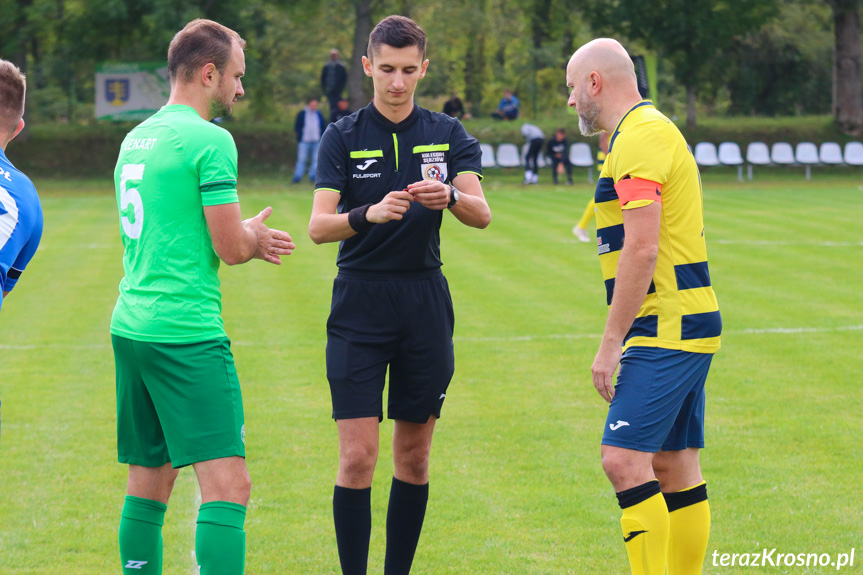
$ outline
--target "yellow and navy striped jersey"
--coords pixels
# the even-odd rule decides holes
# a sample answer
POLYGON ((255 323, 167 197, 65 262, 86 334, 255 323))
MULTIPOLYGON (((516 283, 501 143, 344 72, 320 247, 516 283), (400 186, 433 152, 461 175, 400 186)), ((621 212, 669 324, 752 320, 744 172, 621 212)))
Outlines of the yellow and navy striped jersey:
POLYGON ((720 348, 721 317, 709 275, 703 220, 703 206, 700 177, 697 166, 684 138, 675 125, 657 110, 650 101, 642 101, 627 112, 613 133, 595 193, 598 249, 609 306, 612 301, 619 258, 624 241, 623 210, 642 207, 656 200, 662 204, 657 264, 652 281, 639 311, 624 341, 624 349, 633 346, 655 347, 701 353, 714 353, 720 348), (649 194, 632 194, 633 181, 652 182, 649 194))

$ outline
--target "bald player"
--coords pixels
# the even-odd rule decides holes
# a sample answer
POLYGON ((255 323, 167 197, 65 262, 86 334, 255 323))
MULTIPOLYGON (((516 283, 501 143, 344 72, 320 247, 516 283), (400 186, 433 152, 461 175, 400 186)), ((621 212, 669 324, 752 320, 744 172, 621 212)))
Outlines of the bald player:
POLYGON ((572 90, 568 104, 578 110, 580 132, 586 136, 605 131, 612 135, 595 193, 598 253, 607 291, 608 317, 602 340, 591 369, 596 390, 610 405, 602 442, 602 465, 617 494, 622 513, 623 537, 633 574, 691 575, 701 573, 711 525, 706 488, 699 465, 699 450, 704 447, 703 421, 705 398, 704 386, 711 360, 720 345, 721 318, 708 271, 703 222, 701 184, 695 162, 679 129, 639 95, 633 65, 625 49, 613 39, 596 39, 578 49, 569 62, 565 79, 572 90))

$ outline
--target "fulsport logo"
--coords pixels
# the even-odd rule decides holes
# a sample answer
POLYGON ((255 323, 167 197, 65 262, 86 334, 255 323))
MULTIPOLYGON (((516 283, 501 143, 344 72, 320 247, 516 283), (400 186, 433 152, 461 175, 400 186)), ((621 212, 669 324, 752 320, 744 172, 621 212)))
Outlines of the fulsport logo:
POLYGON ((628 426, 631 425, 627 422, 620 420, 619 420, 614 424, 609 424, 610 430, 615 431, 620 428, 624 426, 628 426))
POLYGON ((357 169, 363 171, 367 170, 370 166, 377 162, 377 159, 367 159, 364 164, 358 164, 356 165, 357 169))

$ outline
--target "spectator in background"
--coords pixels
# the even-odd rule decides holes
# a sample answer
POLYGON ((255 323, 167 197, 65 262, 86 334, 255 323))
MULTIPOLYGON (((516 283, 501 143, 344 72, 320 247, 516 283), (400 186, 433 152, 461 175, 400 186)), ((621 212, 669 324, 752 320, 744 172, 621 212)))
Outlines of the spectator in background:
POLYGON ((342 99, 342 94, 345 88, 347 80, 347 69, 345 65, 339 58, 339 51, 333 48, 330 52, 330 60, 323 67, 321 73, 321 88, 323 93, 326 97, 332 115, 337 106, 337 102, 342 99))
POLYGON ((569 146, 564 127, 556 129, 554 137, 548 141, 546 153, 552 165, 553 183, 558 185, 558 175, 565 172, 567 176, 567 181, 568 185, 573 185, 572 174, 572 165, 569 160, 568 149, 569 146))
POLYGON ((528 145, 528 150, 526 156, 526 166, 525 177, 523 184, 525 185, 538 183, 538 156, 542 148, 544 141, 544 134, 540 128, 530 123, 524 123, 521 128, 522 135, 526 138, 528 145))
POLYGON ((449 100, 444 104, 443 113, 460 120, 471 118, 470 114, 466 113, 462 102, 458 95, 453 94, 450 100, 449 100))
POLYGON ((297 114, 295 125, 295 131, 297 135, 298 147, 298 155, 292 183, 299 183, 305 171, 306 160, 310 157, 309 180, 314 183, 316 176, 318 147, 325 126, 323 116, 318 109, 318 99, 310 98, 307 102, 307 106, 297 114))
POLYGON ((334 123, 344 117, 348 116, 352 114, 352 112, 349 108, 349 104, 348 100, 344 99, 340 99, 337 103, 336 107, 332 112, 330 119, 330 123, 334 123))
POLYGON ((496 119, 509 120, 515 120, 519 115, 520 102, 511 90, 507 89, 504 92, 504 96, 501 100, 496 111, 491 116, 496 119))

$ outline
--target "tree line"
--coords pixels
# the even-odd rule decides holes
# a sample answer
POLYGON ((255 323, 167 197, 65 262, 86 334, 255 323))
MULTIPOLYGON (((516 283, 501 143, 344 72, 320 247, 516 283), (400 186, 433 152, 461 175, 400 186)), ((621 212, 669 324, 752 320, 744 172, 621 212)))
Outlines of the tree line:
POLYGON ((699 113, 768 116, 833 113, 839 129, 858 136, 863 132, 863 92, 859 0, 497 0, 187 0, 0 0, 0 56, 18 64, 29 77, 28 114, 40 122, 92 122, 95 69, 103 61, 164 61, 171 37, 187 22, 195 17, 211 18, 237 30, 247 41, 247 97, 236 115, 258 121, 281 122, 307 97, 320 96, 320 70, 332 48, 338 48, 349 69, 348 94, 353 110, 367 103, 372 89, 359 64, 372 26, 387 14, 398 13, 415 18, 429 35, 430 70, 417 91, 421 101, 442 101, 454 93, 460 95, 474 115, 486 115, 494 109, 504 88, 512 88, 521 99, 523 114, 534 117, 561 106, 566 90, 563 71, 570 55, 581 44, 599 35, 618 38, 631 53, 650 53, 658 59, 658 94, 654 95, 665 113, 685 116, 693 128, 699 113))

